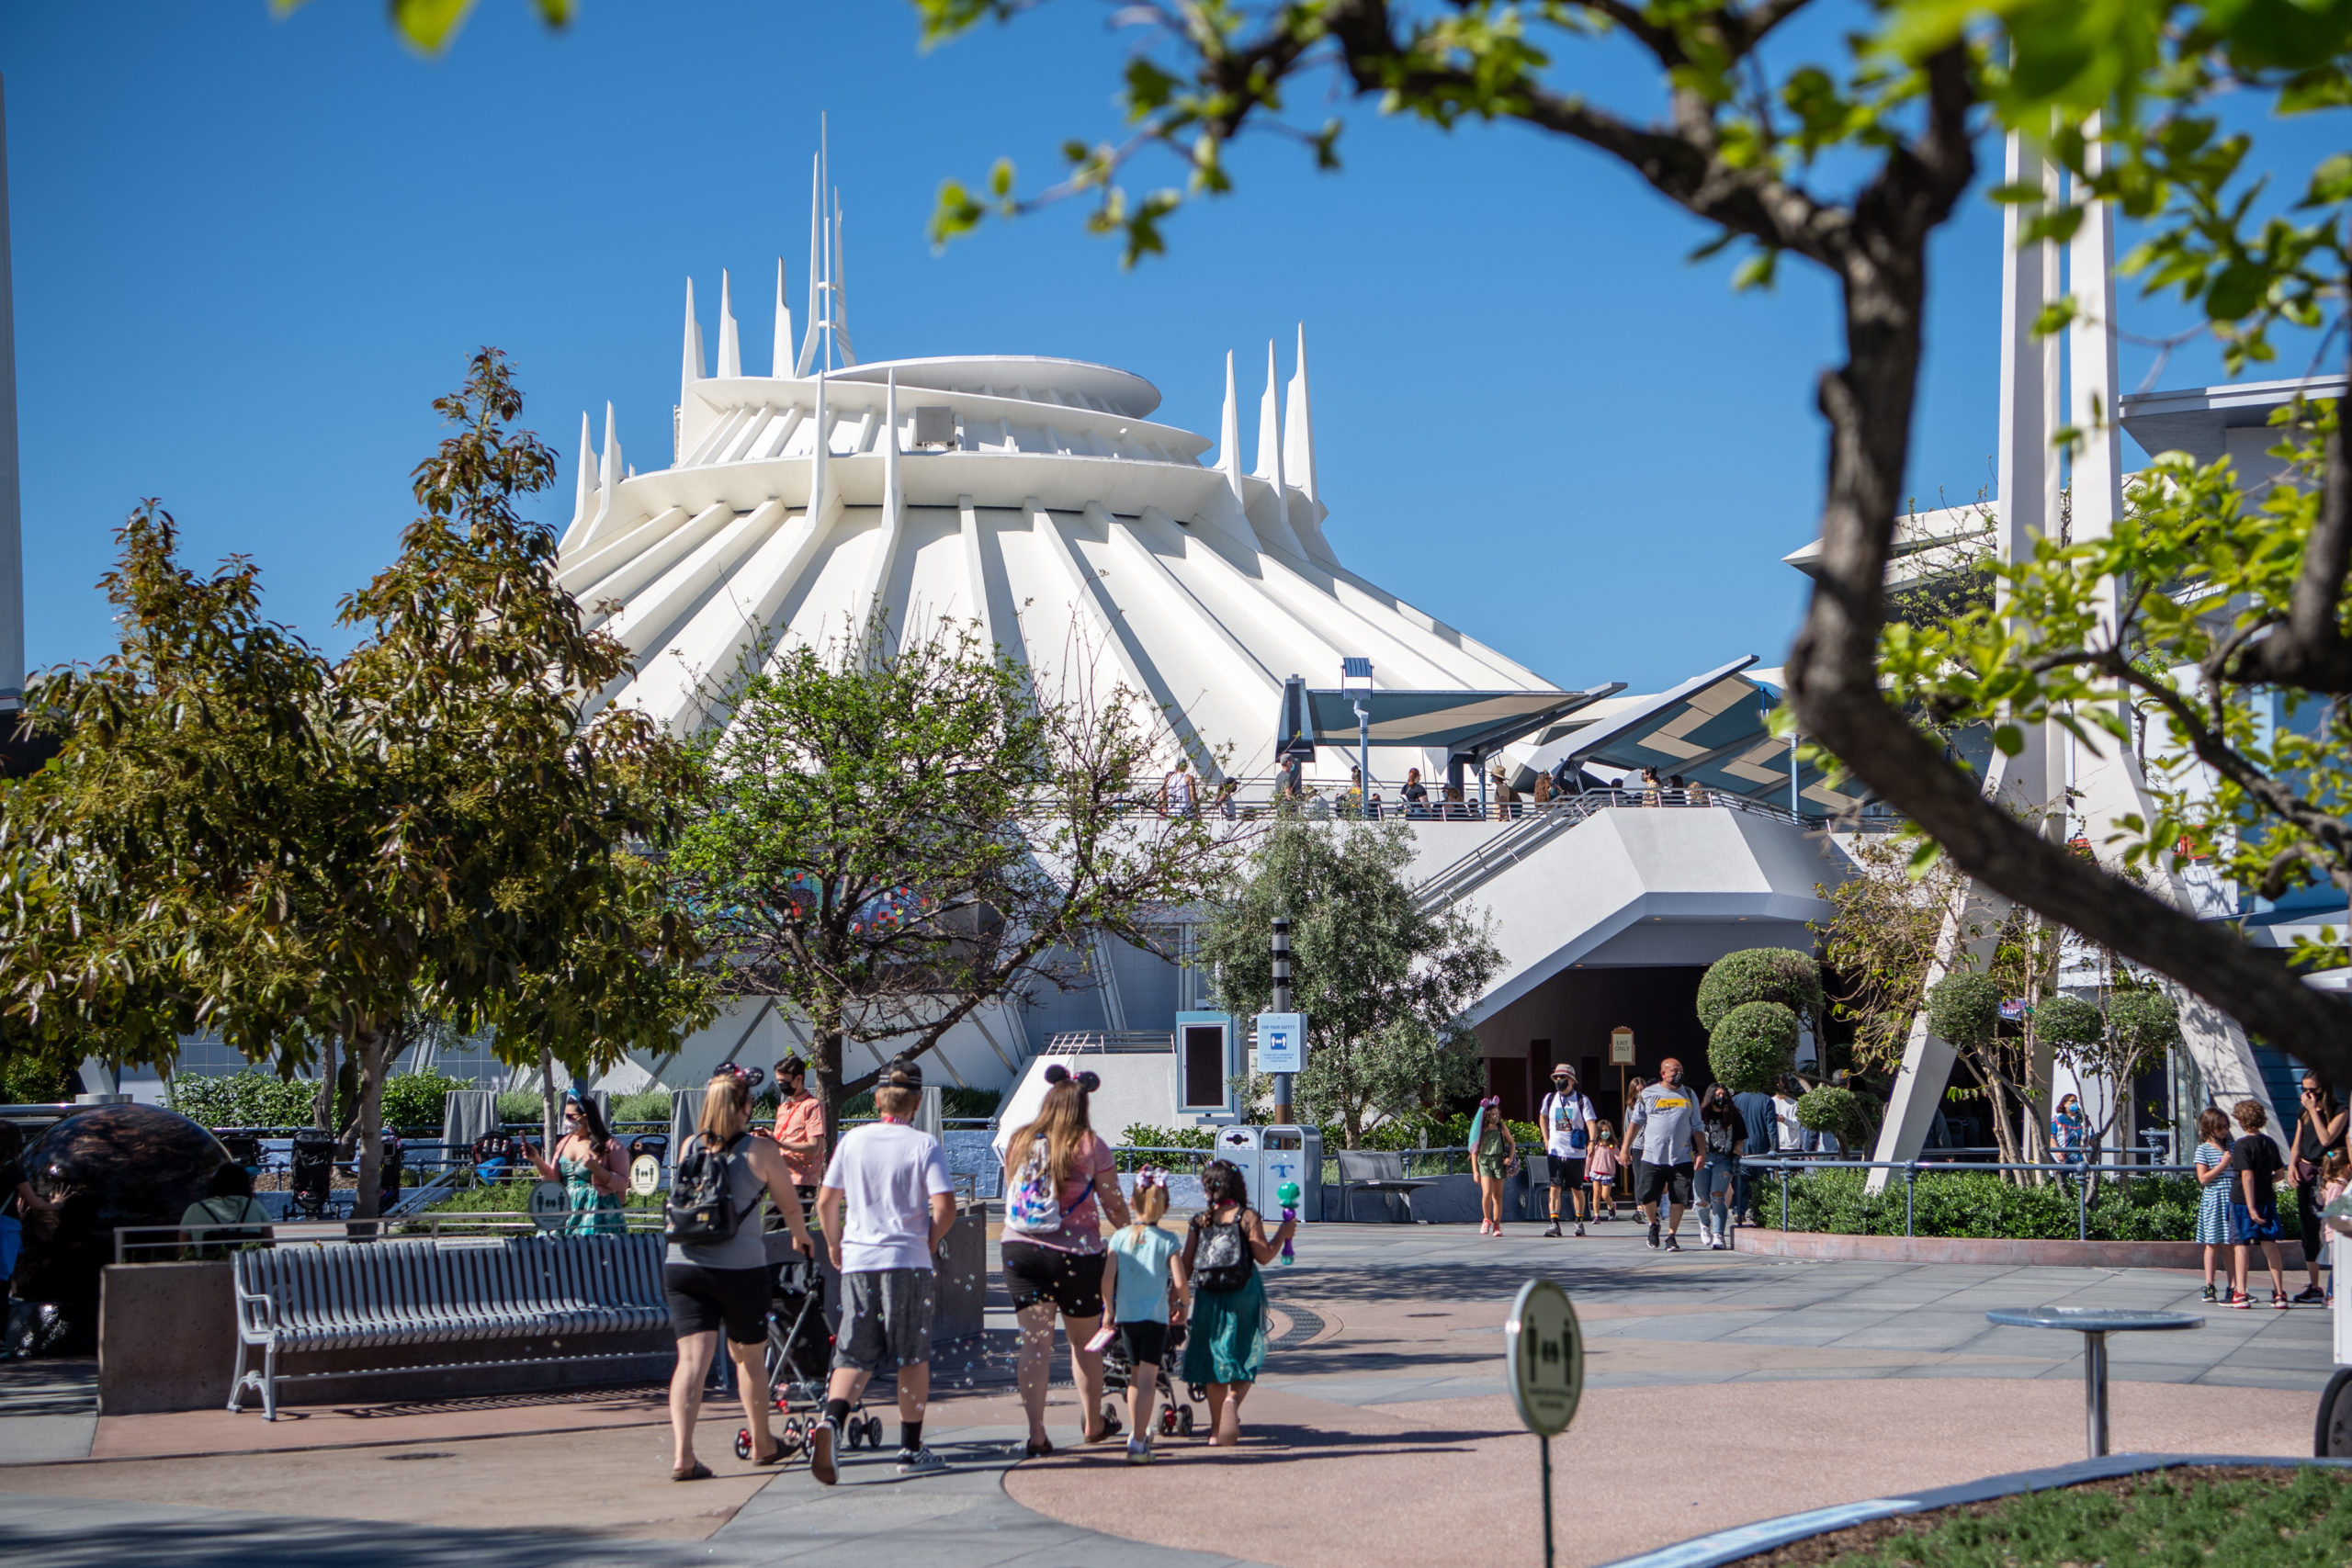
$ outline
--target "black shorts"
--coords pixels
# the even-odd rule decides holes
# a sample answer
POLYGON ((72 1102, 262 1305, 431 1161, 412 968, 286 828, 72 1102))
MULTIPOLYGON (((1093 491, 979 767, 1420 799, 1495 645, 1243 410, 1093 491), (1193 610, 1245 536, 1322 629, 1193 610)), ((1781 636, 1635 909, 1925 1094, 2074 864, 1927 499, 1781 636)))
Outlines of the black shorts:
POLYGON ((1070 1253, 1032 1242, 1006 1241, 1001 1246, 1002 1270, 1006 1289, 1016 1312, 1044 1300, 1070 1318, 1100 1318, 1103 1310, 1102 1288, 1106 1255, 1070 1253))
POLYGON ((1574 1188, 1585 1183, 1585 1158, 1581 1156, 1566 1156, 1547 1155, 1550 1185, 1555 1188, 1574 1188))
POLYGON ((1163 1363, 1169 1330, 1169 1325, 1152 1320, 1138 1320, 1116 1324, 1119 1348, 1131 1367, 1147 1364, 1159 1365, 1163 1363))
POLYGON ((1659 1165, 1644 1160, 1639 1163, 1635 1197, 1636 1205, 1655 1205, 1664 1193, 1671 1205, 1688 1208, 1691 1201, 1694 1167, 1690 1164, 1659 1165))
POLYGON ((665 1262, 662 1280, 673 1333, 678 1337, 724 1329, 728 1340, 738 1345, 764 1343, 773 1270, 765 1266, 744 1269, 714 1269, 693 1263, 665 1262))

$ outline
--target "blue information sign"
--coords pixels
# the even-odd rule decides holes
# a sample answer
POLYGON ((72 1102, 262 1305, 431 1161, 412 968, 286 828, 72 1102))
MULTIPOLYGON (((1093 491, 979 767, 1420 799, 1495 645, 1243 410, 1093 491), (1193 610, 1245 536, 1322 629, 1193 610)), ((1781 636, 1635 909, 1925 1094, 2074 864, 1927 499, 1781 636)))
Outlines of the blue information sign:
POLYGON ((1260 1013, 1256 1021, 1257 1072, 1299 1074, 1304 1068, 1306 1015, 1296 1013, 1260 1013))

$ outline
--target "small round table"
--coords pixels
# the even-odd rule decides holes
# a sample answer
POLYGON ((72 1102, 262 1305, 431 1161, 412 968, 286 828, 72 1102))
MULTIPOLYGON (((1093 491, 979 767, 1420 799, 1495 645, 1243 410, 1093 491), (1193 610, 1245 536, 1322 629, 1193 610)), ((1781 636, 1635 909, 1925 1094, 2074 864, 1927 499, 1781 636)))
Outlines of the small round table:
POLYGON ((2109 1452, 2108 1365, 2106 1337, 2110 1332, 2195 1329, 2204 1326, 2203 1316, 2187 1314, 2050 1305, 1987 1310, 1986 1316, 1993 1324, 2012 1326, 2075 1330, 2083 1334, 2085 1344, 2086 1416, 2088 1457, 2100 1458, 2109 1452))

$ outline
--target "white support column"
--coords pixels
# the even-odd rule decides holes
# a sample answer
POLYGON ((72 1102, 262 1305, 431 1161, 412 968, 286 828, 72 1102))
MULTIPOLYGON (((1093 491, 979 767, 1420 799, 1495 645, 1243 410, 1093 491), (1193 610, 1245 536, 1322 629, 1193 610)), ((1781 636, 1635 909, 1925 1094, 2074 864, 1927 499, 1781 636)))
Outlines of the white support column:
POLYGON ((20 708, 26 675, 19 450, 14 344, 13 294, 6 161, 5 86, 0 85, 0 713, 20 708))

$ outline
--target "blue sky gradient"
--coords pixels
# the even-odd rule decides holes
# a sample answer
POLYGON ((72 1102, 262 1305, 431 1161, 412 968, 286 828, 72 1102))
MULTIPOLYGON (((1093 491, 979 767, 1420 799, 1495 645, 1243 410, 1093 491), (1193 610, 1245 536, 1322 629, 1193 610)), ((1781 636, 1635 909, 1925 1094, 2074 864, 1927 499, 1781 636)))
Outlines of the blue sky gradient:
MULTIPOLYGON (((711 344, 721 267, 732 270, 748 369, 765 370, 775 257, 803 298, 808 158, 825 108, 846 212, 852 326, 864 358, 992 351, 1069 355, 1134 369, 1161 387, 1168 418, 1214 437, 1225 351, 1237 349, 1249 432, 1267 341, 1306 322, 1329 537, 1354 570, 1567 685, 1617 679, 1651 690, 1746 652, 1779 662, 1806 588, 1777 558, 1813 536, 1824 440, 1812 383, 1838 350, 1831 289, 1794 264, 1774 294, 1732 295, 1729 259, 1684 265, 1706 231, 1599 156, 1511 128, 1467 127, 1449 135, 1351 108, 1341 175, 1317 175, 1287 142, 1259 138, 1234 152, 1239 194, 1191 210, 1171 227, 1172 255, 1125 274, 1072 209, 987 230, 935 256, 922 233, 939 181, 1012 155, 1030 185, 1050 175, 1061 140, 1115 130, 1108 100, 1125 46, 1094 6, 1069 4, 924 55, 907 6, 757 0, 586 8, 573 29, 548 35, 517 0, 489 0, 446 60, 423 62, 394 42, 377 0, 319 0, 279 20, 263 0, 26 3, 0 13, 0 71, 6 78, 30 662, 100 658, 113 644, 98 578, 123 514, 151 495, 175 512, 194 561, 241 551, 261 562, 271 612, 336 650, 335 602, 387 560, 411 512, 406 475, 439 436, 429 406, 482 343, 512 354, 528 398, 526 419, 565 454, 565 483, 536 513, 562 521, 581 411, 616 404, 624 450, 639 469, 667 463, 685 277, 693 275, 711 344)), ((1977 198, 1941 238, 1912 490, 1926 504, 1990 491, 1997 361, 1998 214, 1977 198)), ((2165 386, 2221 379, 2217 355, 2201 343, 2174 354, 2165 386)), ((2177 314, 2126 300, 2125 324, 2153 336, 2178 325, 2177 314)), ((1589 66, 1629 104, 1644 86, 1606 54, 1589 66)), ((2124 384, 2140 383, 2150 351, 2126 344, 2124 384)))

